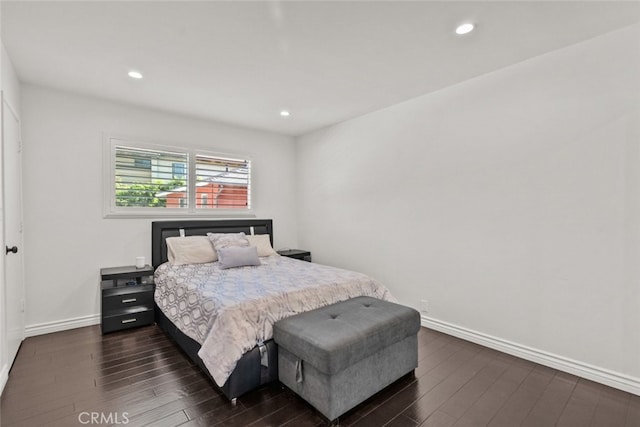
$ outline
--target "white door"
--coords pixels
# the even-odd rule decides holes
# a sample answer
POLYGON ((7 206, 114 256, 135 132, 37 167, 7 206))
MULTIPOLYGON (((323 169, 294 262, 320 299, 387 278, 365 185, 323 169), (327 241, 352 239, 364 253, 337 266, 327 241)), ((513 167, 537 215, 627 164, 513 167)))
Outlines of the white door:
POLYGON ((3 95, 2 104, 3 185, 4 189, 4 237, 6 248, 1 248, 5 258, 5 293, 6 330, 8 358, 8 366, 12 365, 24 336, 24 302, 25 294, 24 290, 23 267, 22 202, 20 121, 16 112, 6 101, 3 95))

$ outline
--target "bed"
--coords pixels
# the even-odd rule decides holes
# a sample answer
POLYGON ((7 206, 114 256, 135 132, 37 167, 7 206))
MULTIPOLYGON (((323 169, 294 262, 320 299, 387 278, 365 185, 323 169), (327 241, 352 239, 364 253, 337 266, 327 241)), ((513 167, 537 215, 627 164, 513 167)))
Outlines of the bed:
POLYGON ((269 235, 269 241, 273 246, 273 228, 271 220, 240 219, 234 220, 180 221, 152 222, 152 262, 156 270, 155 314, 157 323, 215 383, 226 397, 233 401, 238 397, 262 385, 278 379, 277 347, 271 338, 273 323, 281 318, 361 295, 372 296, 381 299, 392 299, 386 288, 365 275, 274 255, 260 258, 260 265, 222 270, 218 262, 190 265, 175 266, 168 263, 167 237, 198 236, 210 233, 234 233, 243 232, 248 235, 269 235), (197 317, 200 323, 192 322, 197 317))

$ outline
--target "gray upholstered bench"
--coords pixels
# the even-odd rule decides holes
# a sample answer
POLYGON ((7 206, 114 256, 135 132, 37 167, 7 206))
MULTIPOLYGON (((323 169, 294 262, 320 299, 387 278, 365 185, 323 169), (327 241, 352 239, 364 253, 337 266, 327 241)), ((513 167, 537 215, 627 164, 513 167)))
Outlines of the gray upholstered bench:
POLYGON ((420 316, 416 310, 397 304, 368 297, 358 297, 278 321, 274 326, 274 339, 278 346, 279 380, 312 405, 329 420, 335 419, 417 367, 417 333, 420 327, 420 316))

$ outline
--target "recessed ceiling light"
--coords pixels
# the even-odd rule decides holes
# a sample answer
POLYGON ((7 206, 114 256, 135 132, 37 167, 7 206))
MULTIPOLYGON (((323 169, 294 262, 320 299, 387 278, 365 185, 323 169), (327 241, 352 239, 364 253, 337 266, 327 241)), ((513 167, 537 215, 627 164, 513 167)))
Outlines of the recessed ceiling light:
POLYGON ((142 79, 143 77, 143 76, 140 72, 136 71, 129 71, 128 73, 129 77, 136 79, 142 79))
POLYGON ((474 29, 474 24, 470 23, 465 23, 458 26, 455 31, 457 35, 462 35, 466 34, 470 32, 474 29))
POLYGON ((290 116, 290 112, 286 110, 284 110, 280 112, 280 115, 284 117, 286 117, 290 116))

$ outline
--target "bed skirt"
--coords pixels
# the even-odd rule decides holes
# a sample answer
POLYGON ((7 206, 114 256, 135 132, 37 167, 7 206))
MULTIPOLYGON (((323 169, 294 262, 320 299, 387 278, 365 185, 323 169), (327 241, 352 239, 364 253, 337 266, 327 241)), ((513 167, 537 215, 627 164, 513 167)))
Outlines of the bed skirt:
POLYGON ((278 347, 272 339, 265 342, 268 366, 263 366, 260 350, 257 346, 244 354, 237 364, 235 369, 222 387, 218 387, 211 377, 201 358, 197 354, 201 346, 198 342, 184 334, 174 325, 155 304, 155 320, 158 326, 173 339, 173 340, 202 370, 230 401, 265 384, 278 380, 278 347))

